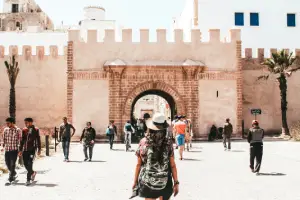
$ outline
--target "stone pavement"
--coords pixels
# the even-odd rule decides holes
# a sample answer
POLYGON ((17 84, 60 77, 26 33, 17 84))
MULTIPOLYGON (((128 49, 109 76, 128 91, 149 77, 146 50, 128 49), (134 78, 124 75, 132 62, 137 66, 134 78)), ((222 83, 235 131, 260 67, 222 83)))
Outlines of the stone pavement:
MULTIPOLYGON (((248 167, 249 154, 248 151, 248 144, 244 142, 234 142, 232 152, 225 152, 222 147, 222 143, 201 143, 195 144, 191 152, 185 154, 186 160, 177 162, 180 184, 180 194, 174 199, 181 200, 295 200, 300 200, 300 192, 299 188, 300 182, 300 143, 288 142, 266 142, 262 167, 261 172, 266 174, 259 176, 251 173, 248 167)), ((24 186, 25 180, 24 170, 19 171, 19 182, 13 186, 4 186, 7 175, 0 178, 0 200, 81 200, 85 199, 96 200, 124 200, 128 199, 131 193, 131 188, 136 159, 133 152, 124 152, 124 145, 119 144, 114 147, 118 150, 110 151, 108 144, 96 144, 94 151, 94 162, 83 162, 82 148, 80 144, 71 144, 71 163, 66 163, 62 162, 63 158, 61 153, 51 157, 39 160, 35 163, 35 168, 38 172, 36 179, 37 182, 31 187, 24 186)))

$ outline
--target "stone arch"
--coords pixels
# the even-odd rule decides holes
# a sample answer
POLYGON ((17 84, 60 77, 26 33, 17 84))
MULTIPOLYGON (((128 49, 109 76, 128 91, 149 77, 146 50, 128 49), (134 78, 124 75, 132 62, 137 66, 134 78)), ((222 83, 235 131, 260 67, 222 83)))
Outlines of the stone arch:
POLYGON ((129 92, 126 98, 122 107, 123 115, 123 116, 127 116, 127 120, 131 114, 132 103, 134 103, 135 98, 140 95, 140 94, 149 90, 158 90, 166 93, 170 95, 174 100, 177 106, 177 113, 180 114, 185 114, 186 110, 183 99, 177 90, 163 81, 148 81, 150 82, 145 82, 138 85, 129 92))

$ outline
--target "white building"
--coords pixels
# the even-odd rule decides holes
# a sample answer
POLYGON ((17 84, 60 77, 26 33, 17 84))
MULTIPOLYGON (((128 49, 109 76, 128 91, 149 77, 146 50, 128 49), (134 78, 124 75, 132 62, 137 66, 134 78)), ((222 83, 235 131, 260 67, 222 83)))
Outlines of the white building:
MULTIPOLYGON (((5 54, 8 54, 9 50, 8 46, 14 45, 18 45, 20 54, 22 51, 22 45, 29 45, 33 47, 33 54, 35 54, 35 46, 46 46, 55 45, 59 46, 59 54, 63 54, 63 47, 67 46, 68 38, 68 29, 75 29, 80 30, 81 34, 82 40, 86 41, 87 34, 87 30, 98 30, 98 40, 99 42, 103 41, 105 34, 105 29, 114 29, 116 34, 116 38, 117 40, 121 38, 121 30, 117 24, 115 20, 105 20, 105 9, 101 7, 93 6, 88 7, 84 8, 84 19, 77 24, 79 25, 74 25, 70 26, 62 25, 58 27, 54 30, 36 29, 24 30, 22 32, 18 31, 0 31, 0 45, 3 45, 5 48, 5 54)), ((5 4, 3 9, 10 9, 10 7, 5 4)), ((49 52, 49 48, 45 49, 47 55, 49 52)), ((4 10, 12 14, 11 10, 4 10)), ((6 16, 7 14, 6 12, 1 15, 6 16)), ((25 1, 31 1, 29 0, 22 0, 25 1)))
POLYGON ((80 21, 79 24, 79 30, 80 28, 82 38, 86 41, 87 31, 88 30, 97 30, 98 34, 98 41, 103 41, 105 34, 105 29, 111 29, 115 30, 117 40, 118 39, 120 39, 120 31, 121 31, 115 20, 106 20, 105 15, 105 10, 103 7, 95 6, 84 7, 84 16, 85 16, 84 20, 80 21))
POLYGON ((34 30, 53 30, 54 27, 52 22, 50 19, 36 3, 34 0, 3 0, 3 9, 0 15, 0 31, 23 31, 28 32, 34 30))
MULTIPOLYGON (((300 40, 297 39, 300 33, 300 5, 300 0, 253 0, 249 1, 243 0, 186 0, 186 5, 180 16, 173 20, 173 28, 180 28, 184 29, 186 33, 193 28, 199 28, 202 32, 204 41, 208 39, 208 34, 206 34, 209 29, 221 29, 221 40, 227 39, 229 29, 237 28, 242 30, 242 40, 244 48, 288 48, 292 49, 300 47, 300 40)), ((184 39, 189 40, 189 38, 186 35, 184 39)))

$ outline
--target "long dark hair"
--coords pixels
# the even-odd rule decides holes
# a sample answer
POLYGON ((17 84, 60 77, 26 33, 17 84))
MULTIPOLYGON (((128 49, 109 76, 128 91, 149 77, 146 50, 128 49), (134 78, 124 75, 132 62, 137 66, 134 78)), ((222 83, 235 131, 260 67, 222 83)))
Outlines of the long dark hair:
POLYGON ((166 129, 162 130, 153 130, 149 129, 149 133, 147 134, 146 139, 148 146, 153 148, 154 158, 155 159, 161 164, 163 163, 163 154, 169 144, 170 146, 168 138, 166 137, 167 131, 166 129))

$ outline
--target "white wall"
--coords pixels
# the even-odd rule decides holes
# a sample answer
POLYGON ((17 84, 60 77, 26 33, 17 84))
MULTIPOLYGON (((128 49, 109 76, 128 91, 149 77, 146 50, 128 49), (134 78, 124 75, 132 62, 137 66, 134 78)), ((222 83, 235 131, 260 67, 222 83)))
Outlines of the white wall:
MULTIPOLYGON (((300 0, 263 0, 265 1, 257 0, 246 1, 236 0, 199 0, 199 27, 203 34, 203 40, 208 40, 207 30, 212 29, 221 29, 221 39, 223 40, 228 33, 229 29, 238 28, 242 30, 242 39, 244 48, 257 48, 261 47, 266 48, 300 48, 300 40, 297 39, 300 33, 300 0), (250 12, 259 12, 260 23, 260 27, 251 27, 249 18, 250 12), (244 19, 245 25, 241 27, 236 27, 234 23, 234 12, 244 12, 244 19), (287 24, 286 13, 296 13, 296 27, 287 27, 286 22, 287 24)), ((185 11, 182 13, 191 13, 191 19, 193 16, 193 6, 187 6, 185 11)), ((184 21, 189 24, 189 21, 186 17, 187 15, 184 15, 184 21)), ((190 5, 192 0, 187 0, 187 5, 190 5)))

